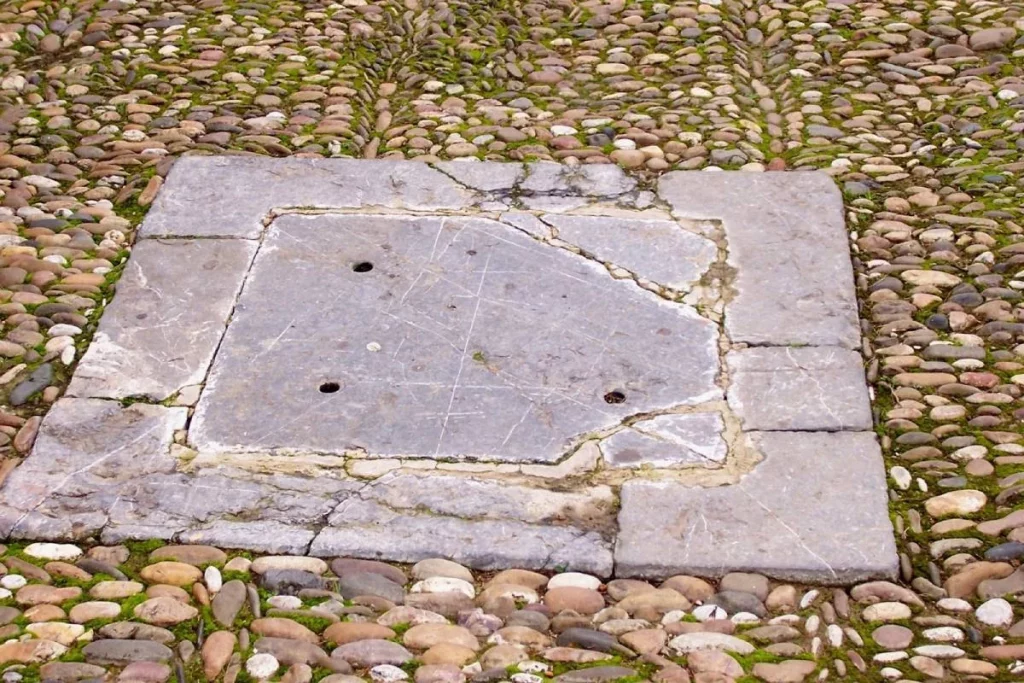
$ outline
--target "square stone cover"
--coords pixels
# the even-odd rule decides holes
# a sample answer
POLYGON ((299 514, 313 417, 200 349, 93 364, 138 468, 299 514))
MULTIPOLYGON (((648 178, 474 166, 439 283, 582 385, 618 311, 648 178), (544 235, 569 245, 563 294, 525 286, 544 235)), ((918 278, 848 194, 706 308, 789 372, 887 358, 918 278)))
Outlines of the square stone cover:
POLYGON ((719 575, 732 570, 756 570, 780 578, 840 583, 896 574, 896 553, 887 511, 884 469, 874 434, 862 366, 853 280, 839 194, 828 175, 671 172, 647 189, 615 167, 449 162, 432 165, 378 161, 188 157, 178 160, 145 221, 117 292, 64 397, 47 414, 32 454, 0 489, 0 534, 16 538, 161 538, 270 551, 414 560, 441 555, 479 567, 573 568, 609 576, 719 575))

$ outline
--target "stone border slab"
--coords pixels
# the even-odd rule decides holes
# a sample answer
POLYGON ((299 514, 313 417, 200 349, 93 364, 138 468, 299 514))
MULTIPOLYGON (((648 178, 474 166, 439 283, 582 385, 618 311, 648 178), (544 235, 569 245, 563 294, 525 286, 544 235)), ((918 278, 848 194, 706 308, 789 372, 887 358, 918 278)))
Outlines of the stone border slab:
POLYGON ((658 196, 671 205, 674 215, 681 218, 722 220, 728 241, 728 263, 736 270, 732 286, 735 294, 727 307, 725 329, 734 343, 781 346, 795 345, 838 346, 855 349, 860 347, 859 322, 841 193, 828 175, 818 172, 776 173, 678 172, 665 174, 658 182, 658 196))
POLYGON ((740 419, 744 429, 752 431, 816 431, 871 430, 872 417, 861 358, 856 352, 838 347, 755 347, 733 351, 725 355, 731 380, 728 396, 729 404, 740 419))
POLYGON ((476 567, 571 568, 607 576, 719 575, 733 570, 755 570, 780 578, 835 584, 896 575, 897 559, 888 515, 882 459, 873 433, 860 358, 858 316, 839 192, 823 173, 665 173, 653 193, 615 167, 448 162, 429 165, 404 162, 195 156, 179 159, 144 222, 128 272, 72 382, 70 397, 60 399, 43 421, 33 452, 0 489, 0 535, 16 538, 120 540, 151 537, 275 552, 357 556, 412 561, 440 553, 476 567), (682 300, 722 325, 723 399, 655 418, 639 415, 615 434, 596 435, 556 466, 375 459, 317 453, 219 455, 192 452, 185 444, 191 408, 139 403, 123 405, 117 399, 164 400, 187 387, 194 406, 266 229, 282 214, 315 212, 487 216, 552 246, 576 252, 616 276, 676 302, 683 294, 644 279, 644 268, 657 266, 661 277, 685 281, 688 265, 644 259, 637 235, 616 234, 614 215, 642 216, 659 235, 671 234, 673 217, 691 233, 675 240, 689 245, 698 268, 715 259, 707 274, 682 300), (639 473, 628 465, 638 447, 665 463, 639 473), (691 426, 711 421, 713 439, 694 438, 691 426), (196 332, 167 337, 172 322, 196 332), (728 454, 742 447, 743 462, 728 454), (676 445, 688 452, 673 459, 676 445))
POLYGON ((673 483, 633 481, 623 484, 615 556, 617 574, 660 579, 678 573, 717 577, 732 571, 756 571, 784 580, 834 584, 853 583, 875 577, 896 578, 897 552, 888 513, 885 474, 880 448, 872 433, 761 432, 752 436, 766 460, 735 485, 710 488, 690 487, 673 483))
POLYGON ((0 536, 19 538, 80 538, 99 532, 107 523, 111 507, 117 503, 124 486, 133 484, 138 477, 174 472, 177 462, 170 454, 174 431, 186 427, 187 409, 137 403, 127 407, 108 400, 64 398, 58 401, 46 415, 30 456, 6 480, 0 494, 0 536))
POLYGON ((117 295, 104 313, 94 338, 76 370, 67 392, 67 396, 120 399, 139 397, 161 402, 187 386, 201 384, 204 380, 258 245, 255 241, 226 239, 222 240, 143 240, 134 249, 118 286, 117 295))

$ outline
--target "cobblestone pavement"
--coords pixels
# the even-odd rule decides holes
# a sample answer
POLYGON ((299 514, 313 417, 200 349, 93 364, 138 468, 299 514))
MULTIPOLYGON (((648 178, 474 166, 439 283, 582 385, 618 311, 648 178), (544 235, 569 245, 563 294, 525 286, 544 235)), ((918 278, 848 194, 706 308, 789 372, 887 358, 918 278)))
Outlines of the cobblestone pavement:
POLYGON ((772 585, 762 577, 730 576, 717 586, 676 576, 657 591, 637 583, 569 576, 551 580, 525 571, 484 577, 436 560, 400 574, 377 564, 331 563, 307 559, 247 561, 209 549, 169 550, 10 546, 1 560, 0 659, 4 680, 256 680, 280 675, 291 682, 355 674, 381 681, 536 680, 557 674, 563 683, 588 683, 623 678, 664 682, 751 680, 1018 680, 1024 667, 1024 509, 1024 447, 1020 428, 1024 346, 1020 150, 1024 148, 1024 7, 1018 2, 930 0, 743 1, 483 2, 242 2, 158 0, 13 1, 0 6, 0 313, 3 317, 0 478, 28 451, 45 408, 59 396, 121 269, 135 229, 177 155, 223 153, 442 160, 462 157, 620 164, 648 181, 668 169, 739 168, 752 172, 818 168, 831 172, 844 191, 861 303, 865 362, 874 391, 876 421, 890 473, 891 508, 902 558, 902 584, 875 583, 834 591, 772 585))

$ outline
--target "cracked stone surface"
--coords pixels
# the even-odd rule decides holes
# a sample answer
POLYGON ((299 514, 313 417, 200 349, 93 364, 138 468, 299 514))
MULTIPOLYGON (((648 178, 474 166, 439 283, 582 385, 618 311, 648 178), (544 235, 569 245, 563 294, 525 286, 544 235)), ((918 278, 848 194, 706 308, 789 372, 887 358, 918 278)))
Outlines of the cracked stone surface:
POLYGON ((892 575, 897 564, 861 360, 852 279, 838 194, 825 175, 666 174, 654 193, 615 167, 444 162, 436 167, 346 160, 194 158, 175 167, 149 214, 119 293, 64 397, 43 422, 34 452, 0 490, 1 520, 13 537, 76 538, 97 535, 106 543, 152 538, 273 552, 413 561, 443 555, 477 568, 578 569, 603 577, 758 570, 776 577, 833 582, 892 575))
POLYGON ((659 466, 668 467, 684 464, 715 466, 725 461, 729 449, 723 434, 724 425, 720 414, 712 412, 664 415, 638 421, 603 440, 601 446, 607 463, 613 467, 659 466))
MULTIPOLYGON (((191 442, 200 451, 257 451, 283 448, 328 453, 362 451, 377 456, 425 456, 481 460, 555 461, 582 435, 616 426, 626 416, 719 397, 716 326, 685 305, 667 303, 629 281, 614 281, 603 266, 537 241, 496 221, 469 217, 313 216, 290 215, 274 221, 254 266, 195 416, 191 442), (619 390, 623 401, 609 404, 604 396, 619 390), (278 302, 289 302, 284 315, 278 302)), ((622 220, 619 232, 630 232, 632 225, 622 220)))
POLYGON ((558 238, 580 248, 600 260, 614 263, 620 267, 636 273, 642 272, 645 277, 673 290, 686 291, 705 274, 717 255, 717 246, 711 240, 681 229, 677 221, 628 219, 617 217, 560 215, 555 214, 544 217, 544 222, 555 228, 558 238))
POLYGON ((796 430, 811 431, 870 430, 872 426, 870 407, 864 387, 864 371, 857 352, 837 347, 760 347, 731 351, 726 357, 731 379, 728 401, 746 429, 776 431, 796 430))
POLYGON ((69 398, 60 400, 48 414, 30 458, 6 480, 0 499, 0 533, 17 537, 32 537, 39 534, 51 537, 85 536, 103 527, 109 509, 116 502, 123 487, 142 477, 173 472, 176 464, 169 454, 175 430, 184 428, 188 410, 136 403, 126 408, 114 401, 69 398))
POLYGON ((72 396, 120 399, 138 397, 159 401, 165 400, 185 387, 202 383, 221 337, 257 245, 248 240, 144 240, 136 247, 118 287, 118 295, 107 310, 87 352, 78 366, 67 393, 72 396), (198 271, 202 277, 191 276, 198 271))
POLYGON ((813 580, 823 583, 847 583, 878 576, 895 577, 897 570, 895 544, 886 510, 885 474, 877 444, 871 433, 757 432, 752 437, 766 460, 732 486, 705 488, 666 482, 630 481, 622 486, 616 554, 616 570, 632 576, 665 577, 678 572, 720 577, 728 572, 754 570, 793 580, 813 580))
POLYGON ((156 200, 141 229, 142 237, 181 236, 258 238, 263 230, 262 221, 272 209, 281 207, 342 208, 391 207, 412 210, 460 209, 474 197, 472 191, 429 166, 380 161, 374 163, 373 173, 367 173, 365 164, 351 160, 327 159, 273 159, 254 157, 186 158, 179 159, 178 168, 156 200), (230 174, 230 183, 219 182, 225 174, 230 174))
POLYGON ((841 195, 832 180, 823 174, 669 173, 658 179, 659 195, 670 204, 676 217, 695 219, 716 219, 722 221, 728 241, 729 263, 737 272, 731 285, 734 293, 724 325, 732 342, 759 345, 830 345, 858 348, 860 338, 852 269, 843 219, 841 195))

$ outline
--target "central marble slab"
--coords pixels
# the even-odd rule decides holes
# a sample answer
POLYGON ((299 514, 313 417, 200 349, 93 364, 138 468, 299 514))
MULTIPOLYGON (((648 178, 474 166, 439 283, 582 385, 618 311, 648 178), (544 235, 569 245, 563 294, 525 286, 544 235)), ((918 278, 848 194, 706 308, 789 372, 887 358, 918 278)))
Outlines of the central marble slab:
MULTIPOLYGON (((423 457, 512 462, 555 462, 594 434, 615 430, 630 416, 664 412, 721 399, 718 326, 685 304, 671 301, 641 287, 631 278, 615 279, 603 263, 543 241, 501 220, 462 216, 285 215, 274 220, 254 262, 193 419, 191 442, 200 452, 281 450, 391 457, 423 457)), ((689 238, 667 255, 690 267, 689 278, 699 280, 716 254, 714 242, 676 227, 689 238)), ((642 228, 625 216, 612 228, 623 243, 642 238, 642 228)), ((722 440, 714 429, 698 441, 722 440)), ((682 463, 691 453, 681 450, 676 460, 682 463)), ((585 217, 576 230, 588 231, 585 217)))

